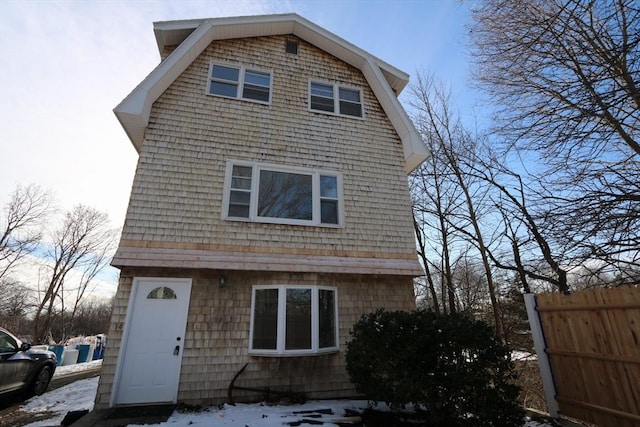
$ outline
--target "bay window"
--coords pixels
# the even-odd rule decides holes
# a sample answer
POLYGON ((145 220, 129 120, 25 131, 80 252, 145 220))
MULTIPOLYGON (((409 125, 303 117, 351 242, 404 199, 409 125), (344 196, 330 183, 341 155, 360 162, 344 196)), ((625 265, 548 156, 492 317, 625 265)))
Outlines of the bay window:
POLYGON ((283 285, 273 286, 264 286, 254 286, 252 297, 252 311, 250 331, 250 353, 265 355, 284 355, 309 354, 338 351, 337 289, 328 287, 283 285))

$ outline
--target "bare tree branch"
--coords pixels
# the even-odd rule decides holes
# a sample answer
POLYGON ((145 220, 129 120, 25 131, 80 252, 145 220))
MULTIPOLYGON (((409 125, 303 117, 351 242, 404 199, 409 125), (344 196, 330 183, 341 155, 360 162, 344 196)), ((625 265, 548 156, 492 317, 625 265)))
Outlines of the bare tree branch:
POLYGON ((531 182, 538 187, 530 211, 547 241, 553 241, 564 264, 574 266, 590 264, 633 277, 640 267, 640 87, 640 5, 635 0, 483 0, 474 13, 475 25, 471 28, 476 62, 476 80, 491 96, 497 108, 495 133, 503 138, 507 149, 516 149, 523 161, 534 165, 535 176, 531 182))
POLYGON ((472 28, 477 66, 476 79, 489 92, 501 107, 496 117, 501 124, 501 131, 523 147, 540 149, 546 152, 547 158, 575 159, 576 155, 588 157, 611 152, 640 154, 640 94, 638 86, 640 79, 640 9, 634 0, 605 1, 601 0, 484 0, 474 14, 476 24, 472 28))
POLYGON ((9 275, 12 269, 26 256, 34 251, 42 237, 42 225, 50 209, 51 199, 50 194, 34 184, 26 186, 18 186, 12 194, 8 203, 5 207, 5 215, 2 219, 0 234, 0 279, 9 275))
POLYGON ((107 215, 87 206, 79 205, 72 210, 66 213, 62 225, 53 233, 51 246, 47 253, 49 273, 35 313, 33 331, 33 339, 42 340, 49 329, 51 320, 55 310, 56 301, 62 297, 66 284, 72 281, 71 274, 78 271, 81 276, 73 306, 77 307, 85 293, 87 287, 95 277, 98 272, 107 264, 108 256, 114 245, 116 233, 109 225, 109 221, 107 215))
MULTIPOLYGON (((442 222, 441 229, 446 229, 445 223, 452 223, 452 218, 463 218, 467 226, 455 225, 458 230, 465 230, 465 234, 469 237, 477 249, 481 259, 494 317, 497 335, 504 339, 499 303, 487 252, 487 247, 484 236, 479 223, 479 207, 482 197, 483 190, 469 180, 469 176, 462 170, 460 157, 475 150, 475 142, 452 112, 450 96, 446 90, 436 85, 432 77, 418 74, 417 83, 411 88, 414 99, 413 107, 417 113, 414 119, 423 138, 431 149, 433 158, 440 158, 440 166, 447 171, 450 184, 458 190, 461 207, 459 212, 447 214, 443 213, 438 216, 438 220, 442 222)), ((451 269, 447 273, 451 278, 451 269)), ((443 246, 443 253, 448 249, 443 246)), ((449 283, 453 283, 453 279, 449 279, 449 283)), ((451 306, 453 298, 449 298, 451 306)), ((452 305, 451 312, 456 309, 452 305)))

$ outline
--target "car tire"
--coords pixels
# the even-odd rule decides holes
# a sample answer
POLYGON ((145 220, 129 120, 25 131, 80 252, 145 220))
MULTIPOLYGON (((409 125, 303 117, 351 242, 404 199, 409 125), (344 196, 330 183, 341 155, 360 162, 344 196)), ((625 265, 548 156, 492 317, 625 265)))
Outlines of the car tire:
POLYGON ((52 369, 49 365, 45 365, 39 370, 32 383, 28 392, 28 396, 40 395, 44 393, 48 387, 52 377, 52 369))

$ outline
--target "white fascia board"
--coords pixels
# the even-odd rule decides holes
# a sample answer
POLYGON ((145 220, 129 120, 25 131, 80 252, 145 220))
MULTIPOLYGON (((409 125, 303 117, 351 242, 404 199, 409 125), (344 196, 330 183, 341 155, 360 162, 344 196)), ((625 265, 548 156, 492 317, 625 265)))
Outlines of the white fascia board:
POLYGON ((373 58, 376 59, 376 63, 381 69, 383 75, 385 79, 389 83, 393 90, 395 95, 398 96, 402 92, 409 81, 409 75, 395 68, 390 70, 388 64, 377 60, 377 58, 373 58))
POLYGON ((386 80, 396 93, 400 93, 409 81, 409 75, 336 35, 303 18, 298 15, 294 15, 297 24, 294 28, 294 34, 319 48, 362 71, 368 61, 373 60, 380 69, 384 70, 383 77, 386 80))
POLYGON ((405 172, 409 175, 426 160, 430 157, 430 152, 424 151, 424 141, 418 136, 414 138, 413 134, 409 140, 405 139, 403 140, 403 144, 405 148, 405 172), (407 152, 407 146, 410 146, 413 151, 407 152))
POLYGON ((140 153, 145 130, 145 126, 140 126, 139 114, 132 114, 114 110, 113 111, 125 132, 132 143, 137 153, 140 153))
POLYGON ((361 70, 367 60, 368 53, 341 38, 302 18, 298 17, 299 19, 294 29, 293 34, 299 37, 322 50, 361 70))
POLYGON ((172 41, 171 45, 179 45, 184 41, 180 37, 197 28, 203 23, 209 23, 209 28, 213 28, 215 32, 213 40, 265 36, 292 33, 295 14, 278 14, 274 15, 247 16, 171 21, 154 22, 154 31, 160 53, 166 45, 167 40, 172 41))
POLYGON ((138 152, 140 152, 152 105, 173 82, 206 48, 213 40, 286 34, 293 34, 361 70, 391 121, 403 143, 405 162, 405 169, 408 174, 429 156, 423 143, 396 97, 408 82, 408 75, 330 32, 295 14, 284 14, 198 20, 172 21, 154 23, 154 28, 159 49, 164 47, 163 31, 181 31, 183 35, 191 28, 196 27, 184 40, 180 42, 175 50, 166 58, 113 110, 138 152))
POLYGON ((114 110, 115 113, 138 152, 140 152, 152 105, 169 86, 198 56, 209 44, 212 40, 208 38, 210 26, 206 22, 202 24, 143 80, 114 110))
POLYGON ((188 34, 196 29, 205 19, 193 19, 191 20, 167 21, 153 22, 154 33, 159 51, 161 54, 166 45, 178 45, 188 37, 188 34))
POLYGON ((372 58, 362 69, 363 74, 367 80, 383 109, 389 118, 402 142, 405 162, 405 172, 409 174, 430 156, 426 147, 415 127, 389 85, 387 85, 381 70, 372 58))
POLYGON ((157 31, 176 30, 195 29, 203 22, 207 21, 207 19, 198 19, 179 20, 163 21, 157 21, 153 23, 154 31, 159 30, 157 31))
POLYGON ((159 51, 164 50, 166 38, 172 38, 164 33, 177 32, 176 37, 196 28, 204 22, 209 22, 216 32, 214 39, 223 39, 288 34, 293 34, 326 51, 346 62, 361 69, 366 58, 372 57, 382 70, 385 77, 396 93, 400 93, 409 81, 409 75, 400 70, 308 20, 296 14, 275 14, 271 15, 186 20, 176 21, 163 21, 154 23, 154 30, 159 51))

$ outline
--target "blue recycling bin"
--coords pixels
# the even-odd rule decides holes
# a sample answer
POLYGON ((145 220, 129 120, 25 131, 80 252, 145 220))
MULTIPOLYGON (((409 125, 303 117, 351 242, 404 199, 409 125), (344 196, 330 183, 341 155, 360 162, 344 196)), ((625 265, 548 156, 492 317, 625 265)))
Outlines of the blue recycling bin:
POLYGON ((95 360, 102 359, 104 354, 104 350, 106 343, 106 336, 105 336, 101 334, 96 336, 96 343, 95 348, 93 354, 93 360, 95 360))
POLYGON ((62 362, 64 350, 64 346, 62 345, 50 345, 49 347, 49 351, 51 351, 55 353, 57 361, 57 366, 62 366, 62 362))
POLYGON ((103 352, 104 348, 101 346, 94 348, 93 356, 93 360, 103 359, 103 352))
POLYGON ((84 363, 88 361, 90 346, 89 344, 79 344, 75 346, 78 351, 79 351, 77 363, 84 363))

